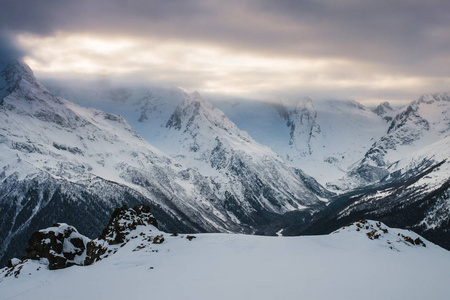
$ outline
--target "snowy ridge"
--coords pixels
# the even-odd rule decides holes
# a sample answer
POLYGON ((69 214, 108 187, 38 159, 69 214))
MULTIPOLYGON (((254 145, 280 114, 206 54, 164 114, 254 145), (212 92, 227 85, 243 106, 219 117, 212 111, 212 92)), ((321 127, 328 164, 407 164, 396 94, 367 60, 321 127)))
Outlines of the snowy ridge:
POLYGON ((350 168, 361 159, 374 142, 388 131, 389 124, 382 117, 355 101, 337 101, 333 100, 321 101, 313 101, 308 98, 283 98, 274 103, 242 103, 235 105, 223 102, 220 106, 239 128, 247 131, 258 142, 269 147, 284 159, 314 178, 323 185, 333 189, 340 189, 333 183, 338 179, 346 175, 350 168))
POLYGON ((449 221, 448 216, 450 212, 449 189, 450 182, 449 178, 450 170, 450 163, 448 153, 450 145, 450 136, 447 137, 424 148, 411 153, 391 166, 392 173, 387 181, 393 182, 386 187, 366 194, 340 212, 341 217, 348 216, 361 211, 377 216, 388 214, 396 207, 401 207, 405 208, 405 212, 398 212, 397 214, 413 215, 415 217, 408 217, 408 226, 414 228, 420 232, 426 232, 430 230, 437 230, 446 232, 449 225, 449 221), (410 212, 406 207, 415 205, 415 203, 420 203, 419 207, 412 208, 410 212))
MULTIPOLYGON (((427 155, 420 150, 424 149, 431 150, 429 146, 447 137, 450 131, 450 97, 448 93, 440 94, 427 94, 414 101, 394 118, 386 134, 373 144, 360 163, 356 165, 350 173, 351 178, 346 178, 342 181, 349 181, 356 180, 357 185, 372 183, 383 180, 392 173, 397 173, 402 172, 400 166, 405 164, 405 157, 410 157, 410 165, 418 164, 418 158, 413 158, 416 154, 410 155, 415 152, 419 156, 427 155), (400 159, 404 162, 399 163, 400 159)), ((448 150, 444 151, 443 155, 448 157, 448 150)))
POLYGON ((299 295, 313 299, 386 299, 390 297, 398 298, 419 299, 431 294, 436 300, 446 299, 450 290, 445 281, 450 274, 449 252, 409 231, 387 227, 383 223, 372 221, 360 221, 327 236, 267 237, 232 234, 208 234, 184 235, 161 232, 152 225, 138 225, 126 234, 126 243, 109 246, 106 257, 89 266, 73 266, 67 269, 55 271, 49 270, 46 260, 15 260, 11 267, 0 269, 0 293, 8 299, 20 299, 56 297, 83 298, 87 297, 140 299, 150 294, 155 298, 178 299, 185 296, 194 299, 273 299, 279 297, 286 299, 298 299, 299 295), (375 282, 383 288, 373 288, 375 282), (73 289, 73 285, 84 287, 73 289))
POLYGON ((391 122, 395 117, 398 113, 398 110, 393 108, 390 104, 389 102, 384 102, 380 104, 375 108, 371 110, 387 122, 391 122))
POLYGON ((247 133, 240 130, 221 111, 216 109, 196 92, 187 96, 183 102, 173 113, 166 126, 168 130, 166 134, 167 143, 163 149, 168 153, 186 165, 199 169, 200 173, 210 177, 215 183, 223 194, 230 190, 242 208, 249 212, 265 209, 279 213, 320 205, 320 201, 315 194, 325 198, 331 195, 317 184, 307 185, 303 178, 309 177, 298 170, 288 165, 269 148, 254 141, 247 133), (246 198, 248 202, 241 201, 246 198))

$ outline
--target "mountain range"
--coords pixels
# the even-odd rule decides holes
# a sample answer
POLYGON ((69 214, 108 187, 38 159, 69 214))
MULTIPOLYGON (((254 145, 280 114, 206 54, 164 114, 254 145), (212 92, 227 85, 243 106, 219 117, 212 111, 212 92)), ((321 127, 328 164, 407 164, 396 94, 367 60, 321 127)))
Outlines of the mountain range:
POLYGON ((171 157, 149 144, 120 116, 82 107, 52 94, 37 81, 28 67, 21 62, 10 62, 3 65, 1 73, 6 94, 0 103, 2 163, 0 210, 4 217, 1 225, 2 259, 19 252, 29 235, 38 228, 50 225, 61 219, 67 220, 89 236, 96 236, 114 208, 126 204, 145 203, 151 205, 163 228, 167 230, 203 232, 220 231, 254 233, 267 225, 273 217, 289 211, 301 210, 310 213, 320 210, 332 194, 300 170, 287 164, 268 148, 257 143, 240 130, 219 111, 215 109, 197 94, 185 95, 185 99, 167 121, 166 129, 173 132, 170 139, 186 152, 185 158, 179 153, 171 157), (204 171, 194 166, 197 162, 205 166, 204 171))
POLYGON ((197 92, 189 93, 179 89, 135 88, 74 89, 50 84, 45 87, 37 81, 29 67, 21 61, 1 62, 0 81, 0 164, 0 210, 3 220, 0 224, 1 258, 2 265, 12 256, 21 256, 28 237, 36 230, 48 227, 57 222, 68 222, 90 238, 99 235, 111 212, 118 206, 144 203, 150 206, 163 231, 182 232, 222 232, 293 235, 331 232, 341 226, 360 218, 381 220, 390 226, 412 229, 432 241, 450 250, 449 221, 449 158, 450 100, 449 94, 424 95, 404 108, 394 108, 385 102, 374 108, 366 107, 355 101, 314 101, 308 98, 277 99, 271 102, 227 100, 208 101, 197 92))

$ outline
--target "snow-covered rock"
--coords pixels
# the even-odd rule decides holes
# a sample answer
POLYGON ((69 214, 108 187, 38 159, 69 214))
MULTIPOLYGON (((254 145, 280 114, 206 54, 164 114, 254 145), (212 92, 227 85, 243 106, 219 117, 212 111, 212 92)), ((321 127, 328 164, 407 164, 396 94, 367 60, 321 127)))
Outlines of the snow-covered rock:
MULTIPOLYGON (((137 238, 134 234, 138 227, 142 226, 146 227, 146 232, 158 232, 157 228, 158 224, 151 211, 150 207, 142 204, 130 208, 124 206, 115 210, 112 215, 107 226, 103 229, 102 234, 95 239, 91 240, 87 245, 86 252, 86 258, 84 262, 85 265, 89 265, 104 258, 108 257, 111 253, 116 252, 119 247, 122 247, 132 239, 137 238)), ((156 244, 161 243, 165 240, 160 234, 154 237, 151 237, 151 241, 156 244)), ((145 236, 145 231, 140 231, 140 237, 145 236)))
POLYGON ((404 230, 394 229, 388 227, 384 224, 378 221, 366 220, 357 220, 333 232, 333 234, 352 234, 356 232, 373 241, 379 241, 377 246, 381 246, 383 242, 387 248, 397 251, 401 251, 410 247, 426 247, 426 244, 418 234, 410 231, 408 232, 404 230))
POLYGON ((78 233, 78 231, 72 226, 62 223, 58 223, 51 227, 34 232, 30 238, 29 243, 24 259, 43 260, 48 260, 48 265, 50 270, 60 269, 75 265, 83 265, 86 258, 86 246, 90 239, 78 233))

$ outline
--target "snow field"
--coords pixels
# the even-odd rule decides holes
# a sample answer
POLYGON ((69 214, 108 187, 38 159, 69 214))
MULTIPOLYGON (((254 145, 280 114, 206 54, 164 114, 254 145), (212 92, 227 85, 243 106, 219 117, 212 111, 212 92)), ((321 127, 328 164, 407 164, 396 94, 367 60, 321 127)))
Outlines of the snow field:
MULTIPOLYGON (((164 299, 344 299, 448 299, 450 288, 447 283, 450 273, 449 252, 425 240, 427 247, 409 246, 405 243, 396 243, 397 250, 387 248, 386 239, 394 240, 398 233, 408 234, 415 238, 415 234, 403 230, 389 229, 389 233, 377 240, 369 240, 365 233, 350 228, 327 236, 280 237, 267 237, 231 234, 198 234, 190 242, 185 235, 173 236, 164 233, 165 243, 157 245, 152 244, 138 250, 134 250, 143 243, 139 238, 133 239, 113 255, 90 266, 51 271, 35 262, 25 264, 19 278, 7 277, 0 282, 0 299, 141 299, 145 298, 164 299)), ((161 234, 155 230, 152 235, 161 234)))

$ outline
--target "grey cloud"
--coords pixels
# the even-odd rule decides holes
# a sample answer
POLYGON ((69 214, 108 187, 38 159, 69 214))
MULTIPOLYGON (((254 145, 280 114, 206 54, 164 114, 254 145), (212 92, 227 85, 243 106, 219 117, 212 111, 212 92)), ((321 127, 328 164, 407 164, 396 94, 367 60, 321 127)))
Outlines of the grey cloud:
POLYGON ((14 41, 14 40, 9 34, 3 33, 0 32, 0 62, 2 61, 6 61, 20 59, 24 56, 24 52, 18 47, 14 41))
POLYGON ((450 69, 442 67, 450 62, 450 1, 444 0, 298 0, 232 0, 228 1, 208 0, 173 0, 82 0, 74 1, 52 0, 3 0, 0 12, 0 28, 16 33, 27 32, 45 36, 58 32, 83 32, 106 35, 127 35, 213 44, 243 52, 260 54, 269 57, 288 57, 335 58, 353 61, 356 69, 362 69, 369 73, 380 73, 413 77, 425 77, 434 82, 443 82, 435 87, 443 87, 450 77, 450 69), (365 64, 363 69, 357 64, 365 64))
POLYGON ((210 1, 118 0, 84 0, 72 1, 50 0, 6 0, 0 13, 0 26, 11 30, 30 32, 43 35, 48 35, 56 31, 74 31, 97 32, 104 34, 126 34, 187 40, 204 41, 250 51, 263 52, 271 54, 343 57, 400 65, 413 65, 422 60, 436 56, 447 56, 450 43, 448 36, 440 36, 440 32, 446 33, 450 27, 450 19, 448 15, 450 8, 450 2, 435 0, 419 1, 401 0, 393 1, 387 0, 297 1, 287 0, 273 1, 269 0, 259 1, 210 1))

